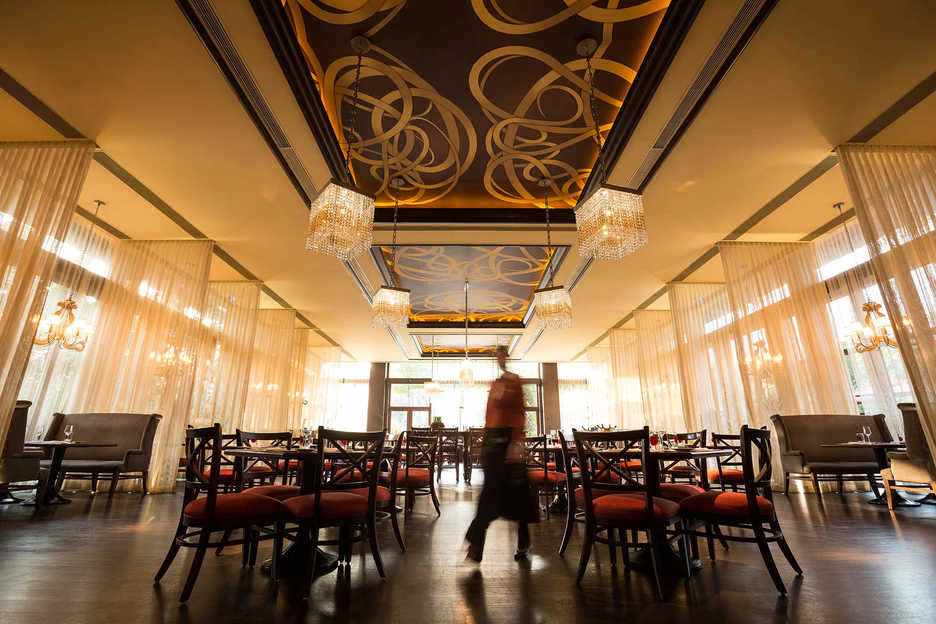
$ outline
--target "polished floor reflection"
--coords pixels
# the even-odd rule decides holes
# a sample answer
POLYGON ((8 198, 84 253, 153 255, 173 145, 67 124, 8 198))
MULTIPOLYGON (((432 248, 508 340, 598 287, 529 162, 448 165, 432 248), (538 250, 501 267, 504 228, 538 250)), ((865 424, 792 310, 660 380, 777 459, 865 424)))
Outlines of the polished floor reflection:
POLYGON ((34 514, 31 507, 0 506, 0 621, 9 624, 32 622, 354 622, 583 622, 639 621, 652 622, 844 622, 929 621, 936 609, 933 581, 936 576, 936 505, 894 511, 864 503, 869 494, 828 495, 822 507, 812 495, 777 496, 782 528, 806 574, 799 580, 778 556, 778 563, 791 595, 779 600, 754 544, 732 544, 729 553, 718 548, 715 566, 703 555, 703 569, 689 582, 670 578, 666 587, 667 602, 659 603, 645 574, 610 568, 606 548, 597 548, 580 590, 573 584, 582 532, 579 528, 564 559, 555 554, 565 519, 559 514, 533 527, 533 556, 524 564, 512 559, 514 533, 505 521, 492 524, 485 560, 479 567, 463 562, 463 538, 480 488, 456 485, 448 472, 441 487, 442 517, 437 519, 428 501, 419 499, 415 512, 406 519, 407 554, 399 554, 388 523, 381 525, 382 553, 389 580, 381 582, 368 556, 357 554, 348 573, 323 577, 314 584, 310 601, 302 600, 295 582, 271 583, 259 569, 241 569, 239 549, 208 556, 189 604, 180 608, 176 602, 190 554, 183 554, 158 588, 151 579, 165 552, 177 518, 180 496, 116 495, 112 502, 75 495, 73 504, 34 514))

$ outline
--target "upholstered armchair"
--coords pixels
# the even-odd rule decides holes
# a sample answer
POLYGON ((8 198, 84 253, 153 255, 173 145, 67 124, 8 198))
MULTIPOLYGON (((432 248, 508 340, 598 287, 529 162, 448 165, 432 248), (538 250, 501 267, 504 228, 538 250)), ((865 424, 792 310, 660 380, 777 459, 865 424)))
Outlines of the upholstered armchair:
POLYGON ((19 501, 12 495, 12 491, 19 490, 33 489, 33 485, 22 485, 25 483, 36 482, 37 495, 36 500, 42 502, 45 483, 46 471, 40 469, 40 461, 44 454, 40 451, 29 451, 24 448, 28 411, 31 405, 30 401, 17 401, 13 413, 2 454, 0 454, 0 503, 13 503, 19 501))
POLYGON ((901 411, 903 419, 906 445, 906 452, 889 452, 890 467, 881 471, 889 509, 894 509, 895 490, 921 492, 936 495, 936 468, 920 422, 916 405, 912 403, 902 403, 897 405, 901 411))

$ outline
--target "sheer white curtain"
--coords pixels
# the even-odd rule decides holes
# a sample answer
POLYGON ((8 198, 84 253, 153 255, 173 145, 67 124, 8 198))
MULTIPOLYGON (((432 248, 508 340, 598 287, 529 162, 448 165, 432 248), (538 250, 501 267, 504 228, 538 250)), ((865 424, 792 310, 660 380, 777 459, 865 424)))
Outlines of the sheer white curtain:
POLYGON ((287 416, 287 425, 286 429, 296 434, 300 434, 303 424, 303 405, 308 402, 308 394, 306 389, 308 377, 312 371, 308 355, 310 338, 311 340, 313 329, 299 328, 293 330, 292 351, 290 361, 290 374, 287 416))
POLYGON ((936 453, 936 146, 876 146, 847 144, 838 147, 842 169, 871 258, 871 266, 881 290, 888 315, 892 319, 897 341, 916 394, 921 420, 930 446, 936 453))
MULTIPOLYGON (((560 428, 564 431, 570 431, 574 428, 583 429, 590 426, 597 421, 595 410, 596 406, 589 390, 589 380, 592 376, 594 365, 588 362, 561 362, 557 364, 560 428)), ((605 418, 605 423, 611 422, 605 418)))
POLYGON ((641 374, 639 364, 639 353, 637 332, 629 329, 612 329, 609 334, 612 374, 615 389, 614 397, 616 401, 617 425, 625 429, 642 428, 647 422, 647 412, 643 397, 641 374))
POLYGON ((667 310, 635 310, 634 316, 637 339, 638 362, 643 406, 647 424, 653 429, 660 429, 670 432, 679 432, 688 431, 683 410, 675 332, 671 312, 667 310))
POLYGON ((38 318, 42 310, 60 243, 64 238, 80 192, 87 174, 94 147, 91 141, 71 141, 43 143, 0 143, 0 449, 4 445, 11 415, 27 365, 38 318))
POLYGON ((915 401, 898 349, 884 346, 869 352, 859 353, 855 350, 850 338, 854 325, 864 320, 863 304, 870 301, 885 305, 868 260, 868 252, 858 221, 848 221, 846 227, 838 228, 815 242, 821 273, 828 290, 832 315, 843 349, 848 350, 846 359, 854 380, 856 395, 865 414, 884 413, 889 428, 895 437, 903 432, 902 418, 897 403, 915 401))
POLYGON ((257 432, 280 432, 287 431, 293 338, 296 320, 296 310, 278 309, 265 309, 258 312, 257 324, 245 410, 241 429, 257 432))
POLYGON ((704 429, 719 433, 737 433, 742 425, 748 422, 747 406, 732 330, 733 317, 725 284, 670 283, 669 298, 676 337, 681 384, 687 429, 692 431, 704 429))
POLYGON ((819 275, 819 263, 812 243, 778 243, 723 241, 719 244, 734 321, 736 347, 745 385, 751 425, 761 426, 769 423, 769 416, 780 412, 790 414, 858 413, 829 309, 827 293, 819 275))
MULTIPOLYGON (((589 420, 581 426, 608 425, 615 427, 622 427, 621 415, 623 411, 619 406, 616 380, 613 368, 612 351, 609 338, 609 346, 594 346, 587 350, 586 355, 590 368, 587 379, 587 389, 589 405, 589 420)), ((574 423, 567 424, 562 408, 560 408, 561 425, 564 431, 570 431, 574 423)))
POLYGON ((113 269, 101 292, 98 327, 89 342, 69 412, 115 412, 158 413, 163 417, 156 431, 149 477, 150 492, 171 492, 174 486, 185 426, 188 421, 196 358, 200 339, 200 313, 204 305, 213 244, 211 240, 153 241, 124 240, 116 243, 113 269))
POLYGON ((339 347, 308 347, 306 357, 306 374, 304 384, 304 390, 307 395, 307 402, 303 407, 303 424, 312 427, 323 425, 329 427, 335 427, 338 422, 338 409, 340 393, 340 371, 341 351, 339 347))
POLYGON ((201 319, 201 333, 189 419, 189 424, 198 427, 210 426, 216 422, 221 424, 224 432, 232 432, 241 426, 246 403, 261 289, 261 283, 256 281, 214 281, 209 283, 201 319))
MULTIPOLYGON (((91 224, 76 216, 70 224, 63 244, 59 247, 45 303, 39 317, 44 318, 56 312, 60 302, 71 296, 76 303, 75 318, 88 324, 92 329, 90 340, 95 340, 93 328, 97 325, 100 297, 104 282, 110 275, 116 238, 98 229, 92 229, 91 224)), ((41 440, 47 430, 53 413, 65 411, 74 390, 76 377, 87 352, 62 348, 57 342, 47 345, 33 345, 29 357, 29 361, 19 393, 19 398, 32 402, 28 423, 27 438, 41 440)))

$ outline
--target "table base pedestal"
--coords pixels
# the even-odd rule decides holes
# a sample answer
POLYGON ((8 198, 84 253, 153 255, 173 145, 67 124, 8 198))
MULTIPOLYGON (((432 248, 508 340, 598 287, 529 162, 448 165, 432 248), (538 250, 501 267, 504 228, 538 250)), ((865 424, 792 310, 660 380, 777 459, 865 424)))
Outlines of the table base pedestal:
MULTIPOLYGON (((279 578, 302 576, 306 575, 309 558, 308 545, 293 544, 284 550, 280 558, 279 578)), ((338 558, 319 549, 316 563, 315 578, 331 573, 338 567, 338 558)), ((272 566, 272 559, 266 559, 261 565, 261 570, 265 573, 270 574, 272 566)))

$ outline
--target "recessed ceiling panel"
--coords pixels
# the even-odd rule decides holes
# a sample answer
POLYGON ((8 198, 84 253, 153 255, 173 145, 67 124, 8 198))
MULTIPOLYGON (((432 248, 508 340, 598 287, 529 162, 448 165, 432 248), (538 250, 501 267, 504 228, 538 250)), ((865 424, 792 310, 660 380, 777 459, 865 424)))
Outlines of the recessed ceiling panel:
MULTIPOLYGON (((418 349, 423 357, 463 357, 466 353, 466 342, 464 334, 413 334, 412 336, 418 349)), ((510 352, 519 338, 519 334, 483 334, 473 333, 468 335, 467 344, 467 356, 472 357, 493 357, 498 346, 506 346, 510 352)))
MULTIPOLYGON (((546 246, 398 245, 394 263, 391 246, 375 247, 375 257, 388 281, 411 291, 410 327, 429 325, 450 327, 463 325, 465 321, 465 280, 469 283, 467 304, 469 323, 472 327, 483 326, 522 327, 535 290, 541 283, 550 257, 546 246)), ((554 273, 568 248, 564 246, 553 246, 554 273)))
POLYGON ((286 7, 300 48, 318 86, 333 128, 344 148, 346 129, 352 133, 352 171, 358 186, 377 195, 379 206, 392 204, 388 181, 399 174, 406 182, 398 194, 403 204, 436 208, 496 208, 542 206, 543 192, 534 182, 545 175, 552 181, 549 191, 551 207, 573 207, 597 156, 593 104, 602 136, 608 133, 668 6, 669 0, 576 2, 513 0, 383 0, 349 3, 326 0, 287 0, 286 7), (594 103, 589 96, 586 61, 575 49, 584 36, 598 41, 593 61, 595 92, 594 103), (372 45, 362 60, 359 80, 350 40, 359 34, 366 36, 372 45), (353 106, 355 85, 359 86, 358 104, 353 106))

